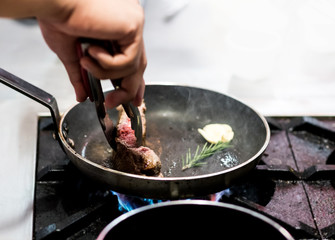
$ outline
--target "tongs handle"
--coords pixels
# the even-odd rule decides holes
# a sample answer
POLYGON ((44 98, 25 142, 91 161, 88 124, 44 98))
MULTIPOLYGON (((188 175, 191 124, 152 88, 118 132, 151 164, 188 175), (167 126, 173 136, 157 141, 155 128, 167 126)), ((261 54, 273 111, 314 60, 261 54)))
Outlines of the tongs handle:
MULTIPOLYGON (((102 87, 99 79, 95 78, 92 74, 88 72, 83 68, 81 68, 81 75, 83 79, 83 82, 85 90, 88 95, 90 101, 95 103, 95 105, 98 117, 104 129, 105 128, 104 123, 105 122, 101 122, 101 119, 104 119, 107 113, 104 105, 105 99, 103 93, 102 87)), ((80 58, 87 54, 87 48, 88 48, 90 44, 88 41, 90 39, 81 39, 77 46, 77 51, 80 58)))

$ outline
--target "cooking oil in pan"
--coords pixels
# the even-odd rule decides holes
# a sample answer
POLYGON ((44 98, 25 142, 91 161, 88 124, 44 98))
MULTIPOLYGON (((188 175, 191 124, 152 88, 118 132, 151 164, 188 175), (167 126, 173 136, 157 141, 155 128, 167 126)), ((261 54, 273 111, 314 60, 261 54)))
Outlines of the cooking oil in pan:
POLYGON ((101 165, 105 167, 110 167, 110 161, 112 157, 113 151, 113 150, 106 141, 105 139, 94 138, 92 139, 88 139, 88 140, 83 146, 81 153, 82 156, 91 161, 101 165))
POLYGON ((201 166, 197 167, 192 167, 186 170, 182 170, 182 163, 181 159, 177 159, 173 160, 167 156, 163 155, 161 158, 162 164, 162 170, 164 177, 180 177, 195 176, 208 174, 217 172, 225 170, 236 166, 241 163, 238 152, 234 149, 226 149, 221 152, 219 152, 210 157, 203 160, 205 164, 201 166))
POLYGON ((236 154, 232 152, 226 152, 219 157, 220 165, 224 167, 229 168, 233 167, 239 164, 239 162, 238 162, 236 154))
MULTIPOLYGON (((165 177, 180 177, 201 175, 208 174, 224 170, 235 166, 240 163, 239 154, 234 148, 228 148, 204 160, 206 164, 200 167, 193 167, 184 171, 182 169, 181 152, 185 152, 185 144, 180 144, 177 142, 170 142, 170 144, 162 144, 154 138, 150 138, 146 141, 154 151, 159 154, 162 164, 162 172, 165 177)), ((113 150, 104 138, 104 135, 96 134, 98 135, 86 137, 86 139, 80 152, 82 156, 91 161, 106 167, 111 168, 111 161, 113 154, 113 150)))

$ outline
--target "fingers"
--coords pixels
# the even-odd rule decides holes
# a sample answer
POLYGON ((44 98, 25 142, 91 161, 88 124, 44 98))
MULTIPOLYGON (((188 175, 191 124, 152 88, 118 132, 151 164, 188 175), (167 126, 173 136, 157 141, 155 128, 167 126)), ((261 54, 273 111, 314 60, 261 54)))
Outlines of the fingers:
POLYGON ((125 49, 125 51, 121 53, 117 53, 113 55, 112 55, 107 51, 105 49, 98 46, 94 46, 90 47, 89 52, 89 53, 103 68, 107 69, 112 67, 114 71, 115 70, 119 70, 125 68, 133 68, 136 63, 137 60, 138 62, 138 55, 142 54, 142 49, 135 49, 135 44, 133 44, 125 49))
POLYGON ((120 87, 109 94, 106 98, 106 108, 113 108, 122 103, 131 102, 137 106, 142 103, 145 87, 143 76, 147 63, 143 42, 138 46, 135 47, 138 49, 132 49, 132 46, 120 53, 113 56, 103 48, 96 46, 91 46, 89 49, 89 53, 91 57, 84 57, 80 59, 80 64, 88 71, 96 77, 100 79, 122 79, 120 87))
POLYGON ((144 54, 143 50, 143 46, 136 46, 138 43, 134 43, 127 47, 123 52, 112 55, 106 50, 104 48, 97 46, 91 46, 88 50, 90 57, 83 57, 80 61, 81 65, 87 70, 92 73, 96 77, 102 79, 116 79, 131 75, 138 71, 144 71, 147 63, 143 64, 142 58, 144 54))
POLYGON ((76 50, 76 41, 77 41, 76 37, 70 36, 58 31, 55 31, 55 28, 49 24, 39 20, 40 27, 44 38, 48 45, 57 55, 64 65, 75 91, 77 101, 81 102, 85 101, 88 95, 85 90, 82 82, 80 65, 76 50))
POLYGON ((120 104, 130 102, 132 102, 135 106, 139 106, 142 102, 144 94, 145 87, 145 83, 143 78, 139 76, 134 75, 125 78, 122 80, 121 85, 119 88, 114 90, 108 94, 105 98, 105 106, 109 109, 114 108, 120 104))
POLYGON ((78 63, 76 63, 76 66, 71 66, 72 64, 65 65, 71 82, 76 94, 76 99, 78 102, 82 102, 86 100, 88 96, 85 89, 83 85, 82 79, 80 74, 80 70, 78 67, 78 63))
POLYGON ((77 102, 82 102, 86 100, 88 96, 88 94, 85 89, 82 78, 81 73, 81 68, 79 60, 80 60, 75 50, 74 51, 75 45, 76 44, 73 44, 73 48, 69 49, 65 48, 63 48, 66 54, 62 53, 64 52, 59 50, 58 55, 60 59, 64 65, 69 77, 71 83, 75 91, 76 97, 77 102))
POLYGON ((93 74, 96 78, 103 79, 117 79, 134 74, 136 72, 136 68, 134 66, 126 67, 119 67, 115 66, 110 61, 109 65, 105 64, 100 64, 93 60, 92 58, 88 57, 84 57, 80 59, 80 62, 81 66, 89 72, 93 74))
POLYGON ((143 100, 144 95, 145 91, 145 83, 143 78, 142 77, 142 82, 138 89, 137 93, 133 101, 133 104, 136 106, 140 106, 143 100))
POLYGON ((66 58, 60 57, 68 73, 71 82, 74 88, 76 95, 77 102, 82 102, 87 99, 88 95, 84 87, 81 75, 81 66, 98 78, 103 79, 122 79, 120 88, 114 91, 106 97, 106 108, 113 108, 122 103, 131 102, 138 107, 142 103, 145 87, 143 76, 147 62, 145 52, 143 48, 137 52, 141 53, 140 56, 132 55, 118 54, 114 56, 110 55, 107 51, 99 47, 95 47, 89 53, 93 52, 95 59, 88 57, 84 57, 80 60, 75 53, 69 54, 71 51, 66 51, 67 53, 66 58))

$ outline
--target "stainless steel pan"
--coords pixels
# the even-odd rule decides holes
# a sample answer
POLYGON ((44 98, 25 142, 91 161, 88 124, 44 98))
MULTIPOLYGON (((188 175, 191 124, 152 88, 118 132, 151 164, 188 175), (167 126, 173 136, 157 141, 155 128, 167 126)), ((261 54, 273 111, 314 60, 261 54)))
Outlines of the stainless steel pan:
MULTIPOLYGON (((192 87, 171 85, 146 85, 145 99, 147 107, 147 144, 159 154, 161 159, 164 178, 142 176, 121 172, 108 168, 106 159, 111 155, 111 151, 102 131, 95 112, 94 105, 88 101, 76 105, 60 116, 55 98, 44 91, 5 71, 0 69, 0 82, 24 94, 49 108, 55 124, 57 137, 61 145, 73 164, 85 174, 97 180, 110 186, 111 190, 136 196, 159 199, 173 199, 194 197, 217 192, 226 188, 254 168, 268 145, 270 137, 270 132, 266 119, 246 105, 226 95, 212 91, 192 87), (209 123, 227 123, 233 128, 235 135, 230 148, 209 158, 206 165, 182 171, 182 165, 181 157, 185 155, 189 147, 193 153, 197 146, 206 143, 196 130, 209 123)), ((110 117, 116 122, 118 112, 114 109, 109 112, 110 117)))

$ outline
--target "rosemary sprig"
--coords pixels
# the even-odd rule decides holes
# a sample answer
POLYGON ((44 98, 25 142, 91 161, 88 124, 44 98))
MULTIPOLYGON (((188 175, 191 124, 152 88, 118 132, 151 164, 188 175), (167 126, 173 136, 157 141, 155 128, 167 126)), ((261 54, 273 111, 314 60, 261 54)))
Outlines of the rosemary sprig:
POLYGON ((210 144, 209 147, 207 141, 204 145, 201 151, 199 153, 199 144, 192 158, 190 147, 187 152, 185 158, 182 155, 182 169, 183 171, 189 168, 202 166, 208 163, 201 161, 208 157, 212 156, 213 154, 226 148, 229 147, 229 143, 225 143, 221 141, 218 141, 220 142, 210 144))

